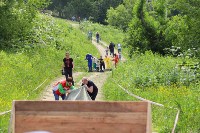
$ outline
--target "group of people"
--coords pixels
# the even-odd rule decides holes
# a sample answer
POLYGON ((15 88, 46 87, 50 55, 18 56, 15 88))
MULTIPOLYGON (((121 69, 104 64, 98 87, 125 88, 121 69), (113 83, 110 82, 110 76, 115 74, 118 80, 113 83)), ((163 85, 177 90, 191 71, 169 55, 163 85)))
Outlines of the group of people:
MULTIPOLYGON (((98 44, 100 40, 101 40, 99 32, 96 32, 96 41, 98 44)), ((92 40, 92 33, 93 35, 92 31, 89 30, 87 36, 88 36, 88 40, 92 40)))
POLYGON ((100 72, 104 72, 107 68, 107 70, 111 70, 112 68, 112 62, 110 61, 114 61, 115 69, 117 65, 117 64, 119 61, 119 56, 115 53, 113 57, 110 57, 108 54, 103 58, 101 55, 100 58, 93 57, 89 52, 84 59, 88 61, 88 72, 92 72, 95 71, 100 72))
MULTIPOLYGON (((62 81, 56 83, 53 87, 53 92, 55 99, 55 100, 59 100, 59 96, 60 97, 63 99, 61 100, 65 100, 66 96, 72 92, 70 91, 74 91, 72 90, 76 89, 72 83, 73 80, 72 77, 68 77, 66 80, 62 80, 62 81)), ((83 77, 82 80, 82 85, 80 86, 85 86, 87 90, 87 92, 92 100, 95 100, 98 93, 98 89, 96 85, 95 85, 93 81, 89 80, 87 77, 83 77)))
MULTIPOLYGON (((105 70, 106 69, 111 70, 112 66, 111 68, 112 64, 111 61, 114 61, 114 64, 116 68, 117 64, 121 58, 121 44, 117 44, 118 54, 114 53, 115 44, 112 42, 110 42, 110 45, 105 49, 106 54, 104 58, 101 55, 100 58, 93 57, 92 55, 88 53, 85 58, 88 62, 88 72, 96 71, 100 72, 104 72, 105 70), (110 50, 110 54, 108 54, 109 52, 110 50)), ((63 101, 65 99, 67 94, 68 94, 73 90, 75 89, 74 84, 74 82, 72 72, 74 68, 74 65, 73 60, 70 56, 69 52, 66 52, 65 54, 65 58, 63 58, 63 62, 62 69, 63 75, 65 75, 66 79, 62 81, 56 83, 53 88, 53 92, 55 99, 55 100, 59 100, 59 97, 61 97, 63 101)), ((92 100, 95 100, 96 97, 98 92, 98 88, 97 87, 92 81, 85 77, 83 77, 82 80, 82 85, 86 86, 87 90, 88 93, 92 100)), ((97 31, 96 36, 97 43, 99 43, 100 37, 99 33, 97 31)), ((90 32, 88 33, 89 37, 87 38, 91 39, 92 37, 92 32, 90 32)))
POLYGON ((87 59, 88 63, 88 72, 92 72, 93 70, 97 71, 101 71, 102 72, 105 68, 105 64, 101 55, 99 59, 98 60, 95 56, 94 58, 90 53, 88 53, 85 58, 86 61, 87 59))
MULTIPOLYGON (((106 49, 105 52, 106 50, 106 55, 108 55, 108 51, 110 51, 110 56, 111 54, 114 58, 114 55, 117 53, 114 53, 115 44, 111 41, 109 45, 106 49)), ((117 45, 118 54, 120 61, 121 59, 121 52, 122 52, 121 48, 121 44, 119 42, 117 45)))
MULTIPOLYGON (((72 70, 74 69, 74 65, 73 60, 70 56, 69 52, 66 52, 66 56, 63 60, 63 63, 62 68, 64 72, 66 79, 56 83, 53 87, 53 92, 55 99, 55 100, 59 100, 59 96, 60 97, 63 99, 61 100, 65 100, 67 94, 71 93, 72 90, 77 89, 74 86, 74 82, 72 74, 72 70)), ((95 101, 98 92, 98 88, 97 87, 93 82, 94 81, 89 80, 87 77, 83 77, 82 80, 82 86, 85 86, 89 95, 93 101, 94 99, 95 101)))

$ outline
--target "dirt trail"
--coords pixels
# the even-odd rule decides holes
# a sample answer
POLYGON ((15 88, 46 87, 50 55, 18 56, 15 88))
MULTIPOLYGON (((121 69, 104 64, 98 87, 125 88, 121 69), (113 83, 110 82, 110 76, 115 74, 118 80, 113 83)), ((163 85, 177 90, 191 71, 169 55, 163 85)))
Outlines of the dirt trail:
MULTIPOLYGON (((101 101, 103 100, 102 89, 101 89, 108 76, 111 71, 107 71, 105 72, 93 72, 89 73, 89 75, 87 77, 94 82, 97 86, 99 90, 98 94, 96 98, 97 101, 101 101)), ((54 100, 54 97, 52 92, 52 88, 53 84, 55 84, 57 82, 65 79, 65 76, 62 76, 57 78, 53 81, 47 86, 42 95, 41 100, 49 101, 50 100, 54 100)), ((104 57, 105 55, 105 46, 101 45, 102 44, 97 44, 95 40, 93 38, 92 43, 93 45, 95 45, 97 49, 98 49, 100 54, 104 57)), ((81 86, 81 82, 80 78, 78 79, 77 80, 78 76, 79 76, 83 74, 83 72, 74 72, 73 75, 75 82, 75 87, 77 88, 81 86)), ((74 26, 73 24, 72 26, 74 26)))

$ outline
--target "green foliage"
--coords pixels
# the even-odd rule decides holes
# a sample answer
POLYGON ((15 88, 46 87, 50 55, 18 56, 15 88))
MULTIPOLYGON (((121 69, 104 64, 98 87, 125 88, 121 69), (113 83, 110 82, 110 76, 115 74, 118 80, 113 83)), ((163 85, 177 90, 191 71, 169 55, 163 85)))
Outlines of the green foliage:
POLYGON ((107 20, 109 24, 116 27, 121 29, 125 31, 127 30, 129 21, 130 21, 132 16, 131 15, 127 10, 124 5, 120 5, 115 9, 114 9, 111 7, 107 12, 107 16, 108 20, 107 20))
POLYGON ((111 7, 115 7, 122 3, 123 0, 85 0, 50 0, 53 2, 49 5, 48 9, 54 11, 52 12, 58 12, 58 18, 59 17, 70 19, 71 19, 72 16, 75 16, 76 18, 80 17, 82 19, 86 18, 89 19, 89 18, 95 22, 97 22, 105 24, 106 22, 105 23, 107 9, 108 9, 111 7))
POLYGON ((130 23, 128 32, 128 36, 126 39, 126 43, 130 50, 130 54, 134 53, 132 52, 138 50, 142 52, 149 50, 163 54, 165 54, 164 53, 163 49, 169 45, 166 43, 162 28, 163 27, 161 22, 159 18, 154 18, 151 13, 152 12, 148 12, 146 7, 146 3, 144 0, 140 1, 138 0, 135 4, 133 11, 134 16, 131 22, 130 23))
POLYGON ((200 10, 198 6, 200 4, 198 0, 186 1, 188 0, 175 0, 177 1, 169 0, 161 0, 157 1, 153 0, 149 1, 141 0, 124 0, 123 5, 120 5, 116 8, 110 8, 107 12, 107 20, 109 24, 128 31, 128 35, 126 38, 126 45, 129 49, 130 56, 136 51, 145 52, 146 50, 150 50, 164 55, 165 53, 163 49, 168 48, 172 46, 180 47, 183 51, 194 48, 199 51, 198 47, 200 40, 199 41, 200 35, 199 37, 200 27, 200 18, 199 14, 200 10))
POLYGON ((113 72, 113 77, 109 77, 107 83, 103 87, 103 93, 105 97, 105 100, 123 101, 136 101, 136 99, 125 93, 118 85, 118 84, 125 88, 130 92, 134 94, 149 100, 162 104, 166 107, 161 107, 154 105, 152 107, 152 113, 153 131, 166 133, 167 132, 171 132, 177 112, 178 111, 172 108, 177 108, 181 111, 179 117, 178 126, 177 124, 176 132, 182 132, 186 133, 199 131, 199 124, 200 118, 198 114, 200 105, 198 101, 199 97, 200 86, 199 81, 199 74, 200 73, 189 67, 189 64, 194 64, 199 61, 194 59, 188 58, 186 59, 181 57, 177 58, 169 57, 163 57, 156 54, 152 54, 152 52, 145 52, 145 54, 135 54, 132 59, 128 60, 124 63, 120 63, 117 68, 113 72), (181 65, 179 64, 184 61, 186 61, 186 65, 181 65))
POLYGON ((115 8, 115 10, 112 6, 111 8, 107 10, 107 22, 110 24, 108 25, 116 26, 114 27, 119 28, 125 31, 128 29, 128 25, 131 20, 133 16, 132 12, 133 6, 135 2, 134 0, 124 0, 122 4, 115 8))
POLYGON ((33 24, 32 22, 35 17, 35 16, 39 9, 45 6, 46 3, 47 5, 47 0, 30 0, 26 2, 24 1, 16 1, 12 0, 10 1, 6 1, 1 4, 0 9, 1 14, 0 15, 0 24, 1 22, 0 31, 0 49, 9 49, 14 47, 15 48, 20 48, 24 46, 24 42, 28 36, 33 26, 33 24))

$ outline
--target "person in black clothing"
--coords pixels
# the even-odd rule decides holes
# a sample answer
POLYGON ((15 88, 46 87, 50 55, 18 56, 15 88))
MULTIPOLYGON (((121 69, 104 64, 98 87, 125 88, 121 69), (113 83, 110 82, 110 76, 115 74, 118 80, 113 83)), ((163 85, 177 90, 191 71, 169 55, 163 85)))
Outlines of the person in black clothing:
POLYGON ((112 42, 110 42, 109 48, 110 52, 110 56, 112 54, 114 58, 114 50, 115 44, 112 42))
POLYGON ((85 86, 87 89, 87 91, 92 100, 95 100, 98 93, 98 89, 96 85, 90 80, 87 79, 89 78, 83 77, 82 80, 82 86, 85 86))
POLYGON ((99 60, 100 62, 100 72, 104 72, 105 68, 105 64, 103 59, 101 55, 99 60))
POLYGON ((99 43, 100 37, 99 33, 97 31, 96 35, 96 39, 97 43, 99 43))
MULTIPOLYGON (((63 60, 63 66, 64 74, 67 80, 68 77, 72 77, 73 78, 72 74, 72 70, 74 69, 73 59, 69 57, 71 56, 70 55, 69 52, 66 52, 66 56, 63 60)), ((74 86, 74 81, 72 83, 74 86)))

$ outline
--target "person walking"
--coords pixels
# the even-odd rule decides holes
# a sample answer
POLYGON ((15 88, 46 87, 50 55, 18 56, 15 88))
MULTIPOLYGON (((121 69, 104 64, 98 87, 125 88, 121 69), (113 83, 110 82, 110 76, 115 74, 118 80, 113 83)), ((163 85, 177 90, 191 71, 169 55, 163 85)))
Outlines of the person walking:
POLYGON ((99 59, 100 63, 100 72, 104 72, 105 68, 105 64, 103 59, 101 55, 99 59))
POLYGON ((106 47, 105 52, 106 52, 106 56, 108 56, 109 47, 106 47))
POLYGON ((121 44, 119 42, 117 45, 118 50, 119 60, 123 59, 122 58, 122 51, 121 44))
POLYGON ((97 31, 96 35, 96 39, 97 43, 99 43, 100 37, 100 35, 97 31))
POLYGON ((85 60, 89 61, 88 62, 88 72, 92 72, 92 62, 93 56, 92 55, 88 53, 85 58, 85 60))
POLYGON ((117 44, 118 52, 119 53, 121 53, 121 44, 119 43, 117 44))
POLYGON ((91 40, 92 42, 92 32, 90 30, 88 33, 88 40, 91 40))
POLYGON ((97 64, 97 58, 93 57, 92 61, 93 65, 93 70, 96 71, 97 71, 97 66, 96 68, 97 64))
POLYGON ((113 60, 115 65, 115 69, 116 68, 118 61, 119 63, 119 58, 117 54, 115 52, 114 57, 114 59, 113 60))
POLYGON ((104 61, 106 65, 106 69, 111 70, 111 60, 109 56, 105 55, 104 61))
POLYGON ((114 50, 115 44, 111 41, 109 46, 110 54, 111 56, 111 53, 114 58, 114 50))
MULTIPOLYGON (((63 60, 63 64, 62 69, 64 70, 64 74, 66 78, 66 81, 68 77, 72 77, 73 80, 72 70, 73 72, 74 66, 73 60, 74 59, 70 58, 70 56, 69 52, 66 52, 66 56, 63 60)), ((73 84, 74 86, 74 81, 72 82, 73 84)))
POLYGON ((72 83, 73 80, 72 77, 69 77, 65 80, 61 81, 57 83, 53 86, 53 92, 55 99, 55 100, 59 100, 59 97, 63 98, 61 99, 64 100, 66 96, 66 93, 68 93, 68 94, 73 90, 75 89, 72 83))
POLYGON ((89 95, 93 101, 94 100, 95 100, 98 93, 98 89, 97 86, 93 83, 95 82, 93 82, 87 78, 85 77, 83 77, 82 80, 82 86, 85 86, 89 95))

